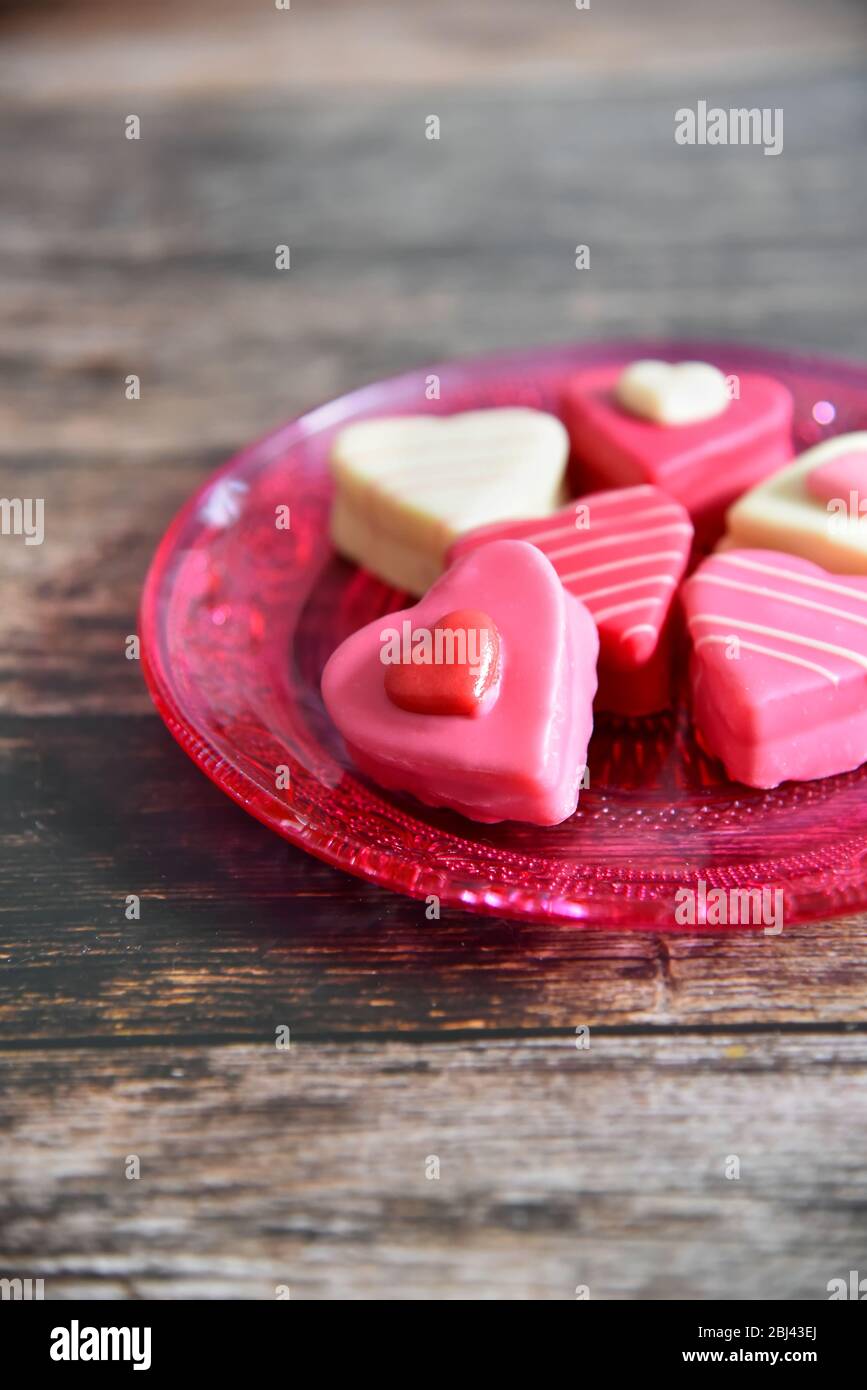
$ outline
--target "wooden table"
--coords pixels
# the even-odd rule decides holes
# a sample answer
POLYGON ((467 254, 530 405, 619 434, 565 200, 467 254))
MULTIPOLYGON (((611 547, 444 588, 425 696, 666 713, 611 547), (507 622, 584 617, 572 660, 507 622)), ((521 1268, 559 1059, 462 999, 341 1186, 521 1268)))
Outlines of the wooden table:
POLYGON ((181 501, 233 448, 311 403, 405 366, 500 345, 622 335, 697 334, 867 356, 864 16, 854 3, 693 6, 526 4, 316 4, 103 5, 3 11, 0 253, 3 495, 45 498, 45 545, 0 538, 0 746, 7 787, 0 806, 0 1007, 4 1096, 0 1164, 0 1276, 45 1277, 47 1296, 272 1298, 286 1284, 295 1298, 570 1298, 585 1284, 594 1298, 824 1298, 828 1279, 867 1265, 867 923, 861 918, 730 939, 573 931, 448 915, 431 924, 420 905, 361 884, 286 846, 219 794, 170 741, 124 651, 152 547, 181 501), (702 97, 719 105, 783 107, 785 151, 681 149, 672 142, 673 111, 702 97), (278 243, 291 245, 290 273, 273 268, 278 243), (590 270, 574 270, 575 244, 591 246, 590 270), (427 115, 440 115, 441 140, 424 139, 427 115), (127 115, 141 117, 141 140, 124 139, 127 115), (141 400, 124 399, 127 375, 141 377, 141 400), (141 897, 140 921, 124 915, 130 894, 141 897), (579 1026, 591 1025, 591 1048, 575 1048, 579 1026))

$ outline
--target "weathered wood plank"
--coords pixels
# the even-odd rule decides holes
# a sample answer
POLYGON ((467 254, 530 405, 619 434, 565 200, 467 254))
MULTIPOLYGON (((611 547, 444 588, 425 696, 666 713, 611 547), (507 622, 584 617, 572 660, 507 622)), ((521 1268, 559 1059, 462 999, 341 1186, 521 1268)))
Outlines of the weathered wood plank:
POLYGON ((3 602, 0 606, 0 711, 59 715, 74 710, 92 713, 151 712, 138 661, 126 658, 126 637, 137 632, 140 591, 144 575, 162 530, 201 479, 219 463, 220 455, 202 450, 187 460, 163 457, 138 458, 119 452, 114 458, 71 456, 49 462, 19 458, 13 463, 0 461, 0 492, 5 496, 40 497, 44 502, 44 544, 27 546, 21 536, 0 538, 3 602))
POLYGON ((825 1299, 828 1280, 863 1266, 867 1241, 867 1186, 862 1159, 867 1137, 867 1037, 613 1039, 591 1035, 589 1051, 564 1041, 439 1046, 318 1044, 200 1049, 163 1046, 102 1052, 68 1048, 3 1056, 5 1141, 0 1156, 0 1272, 46 1279, 46 1297, 274 1298, 276 1285, 290 1285, 292 1298, 574 1299, 577 1284, 588 1285, 591 1298, 825 1299), (139 1180, 124 1177, 128 1155, 141 1159, 139 1180), (439 1158, 439 1179, 425 1177, 429 1158, 439 1158), (725 1177, 733 1156, 740 1162, 739 1179, 725 1177))
POLYGON ((197 771, 154 718, 2 721, 0 754, 8 793, 0 808, 0 1033, 5 1040, 119 1038, 130 1034, 180 1038, 267 1037, 279 1022, 315 1037, 478 1030, 573 1032, 579 1023, 650 1027, 867 1022, 867 920, 857 918, 784 930, 782 936, 661 937, 490 921, 454 911, 428 922, 423 905, 340 874, 281 841, 234 806, 197 771), (140 921, 124 917, 129 893, 141 897, 140 921))
POLYGON ((640 81, 650 74, 682 80, 687 71, 693 80, 725 80, 734 72, 797 72, 817 63, 854 64, 864 29, 863 15, 848 0, 824 0, 821 8, 778 0, 729 0, 723 15, 712 6, 647 5, 641 0, 619 0, 617 6, 594 5, 581 13, 555 0, 538 0, 532 7, 510 0, 491 9, 467 6, 464 0, 403 0, 398 17, 386 0, 333 0, 319 6, 297 0, 283 13, 269 0, 149 0, 148 6, 107 4, 102 0, 67 0, 62 17, 27 6, 7 17, 0 75, 33 104, 88 103, 120 92, 148 100, 165 93, 182 93, 188 101, 272 92, 396 90, 434 85, 483 90, 535 81, 608 84, 619 77, 640 81))

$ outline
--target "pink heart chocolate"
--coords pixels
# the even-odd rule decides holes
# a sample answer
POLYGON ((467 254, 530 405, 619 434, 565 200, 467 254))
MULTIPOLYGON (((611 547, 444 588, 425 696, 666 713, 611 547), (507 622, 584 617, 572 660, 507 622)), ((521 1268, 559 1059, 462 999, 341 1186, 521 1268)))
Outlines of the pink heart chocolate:
POLYGON ((734 549, 708 557, 683 588, 686 618, 692 641, 691 676, 694 724, 707 750, 722 760, 730 778, 758 787, 773 787, 785 780, 809 780, 851 770, 867 760, 867 578, 832 574, 807 560, 775 551, 734 549))
POLYGON ((675 595, 689 558, 694 532, 686 508, 662 491, 649 485, 613 490, 580 498, 553 516, 482 528, 459 538, 448 553, 453 560, 497 536, 526 540, 543 551, 556 569, 565 588, 586 605, 599 630, 600 646, 596 708, 636 717, 664 709, 670 702, 675 595))
POLYGON ((751 373, 739 374, 739 394, 721 415, 691 424, 668 426, 635 416, 617 402, 616 389, 623 365, 590 368, 575 375, 567 385, 563 409, 572 447, 570 481, 576 493, 643 483, 656 485, 680 501, 690 513, 701 543, 715 540, 722 528, 725 507, 740 493, 783 466, 792 458, 791 427, 793 405, 790 391, 777 380, 751 373))
POLYGON ((347 639, 331 656, 322 675, 322 693, 327 708, 358 767, 387 789, 410 791, 427 804, 449 806, 479 821, 522 820, 544 825, 558 823, 575 812, 592 725, 592 703, 596 685, 597 631, 588 611, 564 590, 552 565, 538 549, 522 541, 498 540, 477 549, 454 564, 414 607, 376 620, 347 639), (475 717, 397 707, 387 694, 382 655, 383 643, 408 620, 412 630, 434 629, 444 616, 469 608, 489 617, 499 637, 498 677, 483 696, 475 717))

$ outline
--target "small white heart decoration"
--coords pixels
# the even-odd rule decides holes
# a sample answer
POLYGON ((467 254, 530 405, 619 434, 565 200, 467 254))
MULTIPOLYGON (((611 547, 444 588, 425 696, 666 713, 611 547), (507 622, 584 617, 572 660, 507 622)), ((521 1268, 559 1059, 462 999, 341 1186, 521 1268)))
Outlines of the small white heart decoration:
POLYGON ((633 414, 662 425, 684 425, 708 420, 722 413, 727 407, 729 400, 726 378, 718 368, 703 362, 668 363, 660 360, 644 359, 632 363, 624 369, 618 380, 616 394, 619 403, 633 414))

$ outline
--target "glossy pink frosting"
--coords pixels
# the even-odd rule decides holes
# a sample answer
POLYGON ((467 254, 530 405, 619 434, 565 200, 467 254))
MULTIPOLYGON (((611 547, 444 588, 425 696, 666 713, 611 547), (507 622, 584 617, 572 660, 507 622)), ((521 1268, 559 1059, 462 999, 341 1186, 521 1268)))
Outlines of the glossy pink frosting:
POLYGON ((474 550, 455 563, 414 607, 379 618, 345 640, 328 661, 321 680, 325 704, 357 765, 386 789, 410 791, 427 804, 449 806, 479 821, 520 820, 540 824, 557 824, 575 812, 592 726, 592 704, 596 686, 597 630, 587 610, 564 590, 552 565, 536 547, 519 540, 497 540, 474 550), (463 608, 481 609, 495 621, 500 638, 500 674, 496 699, 477 718, 423 714, 398 708, 387 698, 381 656, 383 631, 409 618, 414 627, 432 627, 444 613, 463 608))
POLYGON ((792 459, 791 429, 793 406, 791 394, 783 384, 767 376, 744 373, 739 376, 740 397, 731 400, 723 413, 703 422, 668 427, 629 413, 616 401, 615 388, 623 366, 611 365, 580 372, 568 383, 564 400, 564 417, 572 443, 570 481, 574 493, 644 483, 656 485, 680 501, 689 511, 702 541, 715 539, 722 528, 724 509, 736 496, 792 459))
POLYGON ((687 510, 667 494, 647 484, 581 497, 552 517, 483 528, 460 538, 449 551, 451 561, 497 536, 526 540, 543 551, 554 566, 565 588, 588 607, 600 635, 599 679, 595 708, 630 715, 645 715, 667 707, 671 697, 671 631, 678 585, 688 563, 694 531, 687 510))
POLYGON ((694 723, 703 745, 723 762, 730 778, 758 787, 772 787, 785 780, 812 780, 851 770, 867 760, 867 577, 832 574, 807 560, 776 551, 732 549, 707 558, 683 588, 685 615, 692 642, 691 675, 694 723))

